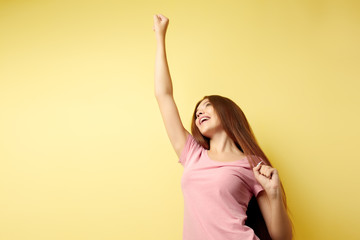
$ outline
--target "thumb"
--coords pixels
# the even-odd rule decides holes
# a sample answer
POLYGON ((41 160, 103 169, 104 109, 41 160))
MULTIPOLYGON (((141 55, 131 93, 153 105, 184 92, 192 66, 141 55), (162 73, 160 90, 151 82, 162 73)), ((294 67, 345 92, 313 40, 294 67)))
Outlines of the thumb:
POLYGON ((158 18, 162 20, 165 19, 167 18, 165 16, 161 14, 157 14, 158 18))
POLYGON ((155 14, 153 17, 154 18, 154 22, 157 23, 161 20, 159 19, 158 15, 155 14))
POLYGON ((259 170, 260 170, 262 162, 261 160, 253 169, 253 171, 256 176, 260 174, 259 170))

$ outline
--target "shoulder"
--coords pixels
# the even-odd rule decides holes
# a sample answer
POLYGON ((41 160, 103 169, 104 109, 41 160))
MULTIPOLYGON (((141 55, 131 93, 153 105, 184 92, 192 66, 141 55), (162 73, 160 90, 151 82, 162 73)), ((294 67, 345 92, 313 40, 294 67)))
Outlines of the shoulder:
POLYGON ((183 164, 184 166, 190 161, 192 161, 190 159, 194 157, 201 156, 202 152, 205 151, 205 147, 204 149, 196 140, 193 136, 193 135, 189 133, 187 136, 186 142, 184 147, 180 155, 179 162, 183 164))

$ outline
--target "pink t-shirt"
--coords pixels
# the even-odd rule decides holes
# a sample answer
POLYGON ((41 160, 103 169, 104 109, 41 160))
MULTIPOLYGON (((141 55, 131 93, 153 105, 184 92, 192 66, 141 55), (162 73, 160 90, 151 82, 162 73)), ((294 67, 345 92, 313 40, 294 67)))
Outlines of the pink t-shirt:
POLYGON ((184 205, 183 240, 258 240, 259 238, 255 235, 253 230, 244 224, 247 217, 246 212, 249 201, 253 195, 257 196, 259 192, 263 190, 262 186, 258 183, 254 176, 252 169, 246 158, 230 162, 224 162, 212 160, 208 157, 207 150, 197 143, 191 134, 189 134, 184 148, 178 162, 184 166, 184 170, 181 181, 181 185, 184 198, 184 205))

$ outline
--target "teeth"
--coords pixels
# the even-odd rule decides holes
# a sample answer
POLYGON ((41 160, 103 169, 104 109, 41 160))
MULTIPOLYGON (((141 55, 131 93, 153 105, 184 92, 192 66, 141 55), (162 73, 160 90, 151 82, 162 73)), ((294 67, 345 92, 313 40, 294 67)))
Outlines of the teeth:
POLYGON ((210 119, 206 117, 205 117, 201 119, 201 123, 204 122, 204 121, 210 119))

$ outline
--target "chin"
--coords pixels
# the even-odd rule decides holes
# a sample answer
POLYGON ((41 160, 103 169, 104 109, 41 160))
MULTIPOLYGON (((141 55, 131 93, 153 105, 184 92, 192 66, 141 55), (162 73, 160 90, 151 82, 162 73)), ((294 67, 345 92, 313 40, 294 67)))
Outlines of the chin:
POLYGON ((200 132, 203 136, 207 138, 211 138, 212 134, 211 133, 207 131, 203 132, 200 131, 200 132))
POLYGON ((200 133, 203 135, 203 136, 208 138, 211 139, 214 134, 219 132, 224 131, 223 128, 219 127, 221 126, 218 126, 214 127, 206 128, 202 131, 201 132, 199 128, 200 133))

